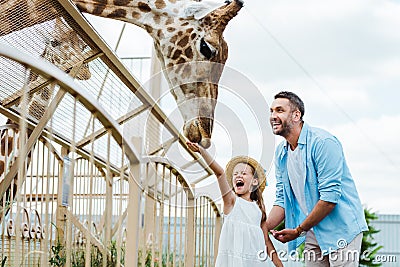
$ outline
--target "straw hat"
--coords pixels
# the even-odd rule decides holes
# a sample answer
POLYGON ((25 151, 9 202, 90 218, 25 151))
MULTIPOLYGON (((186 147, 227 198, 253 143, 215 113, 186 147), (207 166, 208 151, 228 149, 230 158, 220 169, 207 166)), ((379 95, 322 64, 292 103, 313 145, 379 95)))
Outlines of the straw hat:
POLYGON ((225 171, 226 175, 226 178, 230 186, 233 187, 232 180, 234 167, 239 163, 244 163, 249 165, 253 167, 256 172, 258 176, 259 186, 259 187, 262 193, 265 188, 266 182, 266 177, 265 172, 261 165, 254 159, 250 157, 246 156, 238 156, 233 158, 227 163, 225 171))

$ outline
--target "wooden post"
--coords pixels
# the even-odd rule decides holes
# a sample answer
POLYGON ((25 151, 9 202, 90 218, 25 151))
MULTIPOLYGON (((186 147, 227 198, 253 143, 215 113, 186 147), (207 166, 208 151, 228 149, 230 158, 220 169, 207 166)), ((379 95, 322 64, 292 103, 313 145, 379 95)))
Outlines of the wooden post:
MULTIPOLYGON (((222 224, 222 218, 220 214, 219 213, 216 217, 215 227, 214 238, 214 265, 216 260, 218 252, 219 240, 221 232, 222 224)), ((217 204, 219 210, 221 210, 221 205, 219 204, 217 204)))
MULTIPOLYGON (((127 216, 126 241, 125 267, 136 267, 138 263, 138 246, 140 222, 140 214, 141 192, 139 184, 141 179, 140 163, 130 165, 129 190, 128 215, 127 216)), ((135 147, 141 148, 141 138, 132 138, 134 143, 135 147)), ((138 151, 142 151, 139 148, 138 151)))
MULTIPOLYGON (((188 193, 189 190, 187 190, 187 219, 186 217, 187 222, 186 229, 185 251, 185 266, 194 266, 195 262, 195 250, 196 246, 195 241, 195 194, 192 195, 188 193)), ((194 191, 194 185, 191 185, 193 189, 193 193, 194 191)))

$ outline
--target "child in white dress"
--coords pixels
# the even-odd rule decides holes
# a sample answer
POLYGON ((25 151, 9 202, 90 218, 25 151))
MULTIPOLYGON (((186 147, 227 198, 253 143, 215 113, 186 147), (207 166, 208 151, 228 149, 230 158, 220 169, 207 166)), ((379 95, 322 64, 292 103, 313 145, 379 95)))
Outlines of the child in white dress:
POLYGON ((275 252, 274 246, 268 236, 268 232, 265 228, 266 214, 262 196, 262 191, 264 190, 266 178, 264 170, 256 160, 246 156, 241 156, 231 159, 228 163, 225 171, 210 155, 206 150, 195 143, 187 142, 188 148, 195 152, 199 152, 216 175, 224 204, 223 206, 224 220, 219 241, 218 253, 215 266, 218 267, 256 267, 267 266, 264 255, 268 255, 272 260, 275 266, 283 266, 279 258, 275 252))

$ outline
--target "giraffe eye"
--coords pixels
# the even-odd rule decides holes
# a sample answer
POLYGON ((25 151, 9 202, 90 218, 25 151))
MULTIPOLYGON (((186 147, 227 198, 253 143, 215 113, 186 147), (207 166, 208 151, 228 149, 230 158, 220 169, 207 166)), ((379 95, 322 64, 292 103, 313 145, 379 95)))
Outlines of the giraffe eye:
POLYGON ((52 40, 51 43, 52 47, 55 47, 60 45, 62 43, 58 40, 52 40))
POLYGON ((202 38, 200 44, 200 50, 201 54, 207 58, 208 60, 214 57, 216 53, 215 49, 212 47, 210 47, 204 39, 205 38, 202 38))

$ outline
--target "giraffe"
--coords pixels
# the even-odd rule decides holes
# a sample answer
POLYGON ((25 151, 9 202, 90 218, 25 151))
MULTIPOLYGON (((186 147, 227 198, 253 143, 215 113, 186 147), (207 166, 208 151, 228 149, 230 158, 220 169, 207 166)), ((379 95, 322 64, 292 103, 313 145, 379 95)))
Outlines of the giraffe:
POLYGON ((234 0, 226 3, 209 12, 208 8, 209 2, 187 0, 73 0, 80 11, 97 16, 121 20, 138 26, 146 30, 153 40, 156 52, 173 95, 184 120, 183 133, 190 141, 195 142, 206 148, 210 147, 214 118, 214 114, 218 93, 218 82, 228 55, 228 47, 222 35, 229 21, 236 16, 243 5, 242 0, 234 0))
POLYGON ((0 27, 0 37, 16 31, 38 24, 54 19, 59 16, 57 10, 58 10, 56 1, 40 0, 0 0, 0 19, 2 27, 0 27))
MULTIPOLYGON (((60 18, 56 18, 53 31, 50 37, 46 39, 44 49, 40 57, 44 58, 59 67, 64 65, 69 66, 76 64, 78 56, 83 53, 87 46, 79 36, 70 28, 66 26, 60 18)), ((19 150, 18 147, 19 132, 18 123, 8 119, 6 125, 12 126, 1 129, 0 138, 1 145, 0 154, 0 182, 2 181, 7 170, 13 163, 18 155, 19 150)), ((50 103, 53 93, 53 88, 49 85, 29 95, 26 106, 21 102, 17 104, 17 109, 26 108, 28 116, 39 121, 42 117, 50 103)), ((82 65, 76 74, 76 78, 80 80, 87 80, 91 78, 91 73, 87 63, 82 65)), ((17 181, 15 177, 11 186, 7 189, 5 198, 9 205, 15 195, 17 188, 17 181)), ((31 86, 39 77, 36 73, 30 71, 28 81, 31 86)), ((30 165, 30 154, 29 152, 26 166, 30 165)), ((0 199, 0 209, 3 207, 3 199, 0 199)), ((27 135, 28 139, 32 131, 27 130, 27 135)), ((2 211, 0 210, 0 221, 2 216, 2 211)))
MULTIPOLYGON (((87 46, 81 38, 70 28, 65 28, 66 26, 60 18, 56 18, 54 28, 49 40, 47 37, 45 47, 41 55, 41 57, 58 67, 75 65, 78 57, 84 53, 87 46)), ((28 106, 28 114, 38 120, 40 120, 46 109, 53 94, 53 89, 52 91, 49 85, 35 92, 29 99, 28 106)), ((80 80, 89 80, 91 76, 90 70, 88 64, 84 63, 80 68, 75 77, 80 80)), ((33 82, 38 79, 38 75, 34 73, 30 73, 29 82, 33 82)))

